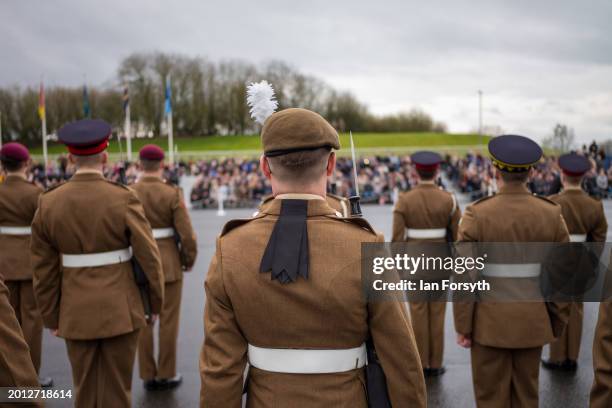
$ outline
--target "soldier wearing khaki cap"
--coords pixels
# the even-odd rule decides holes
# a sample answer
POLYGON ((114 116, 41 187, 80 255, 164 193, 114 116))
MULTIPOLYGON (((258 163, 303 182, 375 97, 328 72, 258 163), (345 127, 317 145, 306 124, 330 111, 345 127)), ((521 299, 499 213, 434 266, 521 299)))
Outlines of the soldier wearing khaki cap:
MULTIPOLYGON (((287 109, 269 116, 263 113, 258 119, 264 124, 261 135, 264 154, 261 158, 261 168, 270 180, 275 198, 254 219, 229 221, 216 242, 216 251, 206 278, 205 333, 200 362, 202 407, 241 407, 245 367, 250 363, 245 387, 248 407, 367 407, 367 399, 364 374, 365 342, 371 334, 387 378, 388 393, 393 406, 425 407, 426 401, 424 380, 414 338, 405 307, 399 302, 367 303, 364 299, 361 286, 360 259, 361 242, 383 242, 364 219, 339 217, 325 201, 327 178, 335 167, 335 154, 330 150, 340 148, 337 132, 319 114, 303 109, 287 109)), ((254 113, 272 96, 271 87, 260 83, 250 87, 249 94, 254 113), (269 96, 257 102, 257 86, 269 96)))
MULTIPOLYGON (((563 192, 549 197, 553 201, 561 206, 563 215, 569 231, 571 242, 605 242, 608 226, 601 201, 592 198, 580 187, 585 173, 591 169, 590 159, 575 153, 569 153, 559 157, 558 164, 562 171, 563 192)), ((581 340, 583 313, 583 302, 576 302, 571 304, 570 314, 567 326, 561 337, 550 345, 550 354, 549 359, 543 361, 543 366, 548 369, 573 371, 577 369, 577 363, 581 340)))
MULTIPOLYGON (((435 184, 442 159, 438 153, 426 151, 421 151, 413 154, 410 159, 418 175, 418 184, 410 191, 400 195, 393 212, 393 242, 434 243, 456 240, 458 224, 461 214, 454 196, 435 184)), ((447 291, 436 291, 428 301, 410 302, 410 313, 421 360, 426 376, 438 376, 445 372, 443 365, 444 327, 447 291)), ((429 280, 441 280, 443 276, 436 276, 429 280)), ((451 254, 441 253, 440 256, 447 256, 451 254)))
MULTIPOLYGON (((22 329, 24 338, 28 344, 34 368, 39 372, 41 363, 42 335, 43 329, 42 320, 35 301, 32 284, 32 270, 30 260, 30 248, 31 223, 38 205, 38 200, 42 190, 27 180, 27 169, 30 162, 29 152, 25 146, 15 142, 5 144, 0 150, 0 160, 3 170, 6 174, 6 179, 0 186, 0 274, 9 290, 9 299, 22 329)), ((52 385, 52 378, 40 378, 41 385, 47 387, 52 385)))
MULTIPOLYGON (((569 304, 534 302, 529 303, 507 302, 453 303, 458 345, 471 349, 472 374, 477 407, 537 407, 539 366, 542 347, 561 335, 569 313, 569 304)), ((569 242, 569 234, 561 213, 561 207, 550 200, 532 195, 526 186, 531 167, 541 159, 542 149, 530 139, 516 135, 504 135, 492 139, 489 144, 489 150, 496 169, 496 176, 500 189, 496 195, 478 201, 467 207, 459 225, 458 242, 569 242)), ((514 278, 532 279, 534 285, 539 288, 539 264, 524 264, 519 268, 516 263, 509 266, 504 264, 495 275, 495 279, 514 278)))
POLYGON ((146 325, 145 313, 152 313, 152 320, 160 312, 163 299, 163 276, 160 255, 142 206, 135 193, 127 187, 107 181, 101 173, 109 155, 105 152, 111 132, 110 125, 100 120, 82 120, 65 125, 58 132, 58 139, 69 147, 69 160, 76 165, 77 171, 69 181, 42 194, 33 223, 31 248, 34 277, 34 291, 44 324, 56 335, 65 339, 76 393, 75 407, 129 407, 132 375, 139 330, 146 325), (134 258, 145 273, 149 289, 140 291, 135 279, 134 258))
POLYGON ((181 189, 167 183, 162 179, 164 154, 160 147, 148 144, 141 149, 139 155, 141 168, 144 172, 137 183, 132 186, 142 203, 161 254, 164 278, 164 300, 159 319, 159 357, 157 362, 154 355, 153 325, 148 325, 141 330, 138 349, 140 376, 144 381, 145 389, 167 389, 176 387, 181 383, 182 377, 176 370, 176 358, 183 276, 183 271, 187 272, 192 269, 197 253, 197 246, 195 233, 192 227, 188 211, 185 206, 181 189))

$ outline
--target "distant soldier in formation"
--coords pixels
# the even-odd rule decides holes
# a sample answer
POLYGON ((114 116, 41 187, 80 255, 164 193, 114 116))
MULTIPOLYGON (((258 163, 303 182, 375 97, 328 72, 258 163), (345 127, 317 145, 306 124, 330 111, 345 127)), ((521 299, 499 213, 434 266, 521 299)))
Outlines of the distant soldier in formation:
POLYGON ((142 206, 135 193, 127 187, 106 180, 102 172, 109 155, 105 152, 111 132, 111 126, 104 121, 87 119, 67 124, 58 131, 58 138, 70 151, 69 159, 76 167, 76 172, 69 181, 44 193, 41 197, 33 223, 31 249, 34 274, 34 291, 44 324, 56 335, 65 339, 76 393, 75 407, 129 407, 132 376, 139 331, 146 323, 142 299, 150 297, 152 319, 161 312, 164 286, 160 255, 142 206), (149 291, 147 295, 138 290, 131 261, 133 257, 140 264, 148 280, 149 291))
MULTIPOLYGON (((537 407, 539 366, 542 347, 561 335, 569 313, 569 304, 534 302, 525 303, 513 302, 497 303, 491 302, 469 303, 454 303, 454 313, 458 344, 471 350, 472 374, 477 407, 537 407)), ((536 143, 526 137, 514 135, 503 135, 489 141, 489 149, 496 172, 499 190, 496 195, 479 200, 467 207, 459 226, 458 241, 475 242, 569 242, 569 234, 561 212, 561 207, 550 200, 532 195, 527 189, 526 184, 530 170, 541 158, 542 150, 536 143)), ((498 263, 496 271, 490 270, 490 279, 518 278, 533 279, 535 287, 539 287, 539 264, 523 264, 523 269, 498 263)))
MULTIPOLYGON (((548 198, 559 204, 570 235, 570 242, 605 242, 608 226, 601 201, 591 198, 581 187, 583 177, 591 168, 591 163, 588 158, 574 153, 559 156, 558 164, 563 173, 562 179, 563 187, 563 192, 548 198)), ((542 365, 546 368, 556 370, 576 370, 581 341, 583 314, 583 306, 581 302, 571 303, 570 315, 567 326, 561 337, 550 345, 550 352, 549 359, 543 360, 542 365)))
POLYGON ((148 325, 141 330, 138 349, 140 376, 147 389, 165 389, 177 387, 182 382, 182 376, 176 372, 176 357, 183 278, 183 271, 190 271, 194 265, 197 253, 197 246, 195 233, 192 227, 188 211, 185 206, 182 191, 179 187, 166 183, 163 179, 163 170, 164 151, 156 145, 146 145, 139 151, 140 165, 143 173, 138 182, 131 186, 142 203, 146 216, 149 221, 161 255, 165 285, 163 306, 159 318, 159 358, 157 363, 154 354, 153 325, 148 325))
MULTIPOLYGON (((43 329, 42 320, 35 301, 32 283, 32 269, 30 259, 30 249, 31 223, 37 208, 39 196, 42 190, 34 184, 27 181, 27 171, 30 161, 29 153, 26 147, 18 143, 7 143, 0 150, 0 161, 6 174, 6 179, 0 186, 0 271, 10 294, 9 298, 21 327, 25 339, 29 347, 32 360, 35 370, 39 372, 41 364, 42 335, 43 329)), ((52 378, 40 378, 41 386, 47 387, 52 386, 52 378)))
POLYGON ((364 219, 339 217, 325 200, 327 179, 334 169, 336 158, 331 149, 339 149, 338 133, 319 114, 303 109, 287 109, 271 115, 265 122, 261 135, 264 154, 261 159, 261 167, 272 185, 274 199, 253 219, 229 221, 217 241, 215 253, 206 278, 205 335, 201 356, 201 407, 241 407, 245 366, 250 364, 245 386, 248 407, 367 407, 364 370, 366 355, 365 342, 371 335, 386 376, 390 400, 395 407, 424 407, 426 403, 424 379, 413 334, 405 307, 399 302, 364 302, 361 284, 360 263, 362 242, 384 242, 364 219))
MULTIPOLYGON (((442 158, 436 152, 422 151, 413 154, 410 159, 417 173, 417 184, 415 188, 400 195, 393 212, 393 242, 441 243, 456 240, 458 225, 461 213, 453 194, 444 190, 435 183, 439 173, 439 168, 442 158)), ((425 376, 437 376, 443 374, 445 370, 443 366, 444 327, 447 291, 441 291, 436 293, 427 301, 410 302, 410 315, 425 376)), ((436 280, 434 276, 424 278, 436 280)), ((431 248, 433 252, 439 248, 431 248)))

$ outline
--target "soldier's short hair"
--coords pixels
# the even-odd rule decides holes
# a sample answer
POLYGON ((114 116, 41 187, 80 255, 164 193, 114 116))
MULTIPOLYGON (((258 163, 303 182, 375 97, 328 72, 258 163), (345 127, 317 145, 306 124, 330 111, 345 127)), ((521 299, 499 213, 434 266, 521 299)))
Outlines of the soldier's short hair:
POLYGON ((513 172, 499 171, 502 180, 507 183, 516 182, 526 182, 529 176, 529 171, 513 172))
POLYGON ((315 180, 325 174, 327 164, 331 151, 331 147, 323 147, 312 150, 305 150, 288 153, 280 156, 268 157, 267 159, 272 173, 278 180, 286 182, 307 182, 315 180))
POLYGON ((0 161, 1 164, 3 169, 8 172, 15 172, 21 170, 22 168, 26 163, 27 162, 15 160, 7 157, 3 157, 0 161))
POLYGON ((140 162, 142 167, 145 172, 153 172, 159 170, 162 162, 162 160, 156 160, 140 159, 140 162))

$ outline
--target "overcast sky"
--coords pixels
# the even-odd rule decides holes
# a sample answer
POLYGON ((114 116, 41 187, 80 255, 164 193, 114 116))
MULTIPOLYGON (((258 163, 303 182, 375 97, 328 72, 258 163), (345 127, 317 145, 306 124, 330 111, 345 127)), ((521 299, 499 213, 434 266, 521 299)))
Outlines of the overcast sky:
POLYGON ((337 88, 351 91, 375 113, 386 113, 419 107, 447 124, 453 133, 476 130, 478 122, 478 88, 484 91, 484 124, 501 127, 505 132, 521 133, 539 139, 549 135, 555 123, 562 122, 574 128, 579 141, 612 138, 612 0, 505 1, 489 0, 374 1, 340 0, 307 1, 227 0, 218 2, 197 0, 154 1, 150 0, 94 0, 82 1, 0 0, 0 84, 36 85, 43 73, 47 84, 79 85, 86 75, 89 84, 101 85, 114 80, 119 60, 135 51, 168 51, 208 57, 213 60, 238 58, 257 63, 270 59, 282 59, 302 71, 319 77, 337 88))

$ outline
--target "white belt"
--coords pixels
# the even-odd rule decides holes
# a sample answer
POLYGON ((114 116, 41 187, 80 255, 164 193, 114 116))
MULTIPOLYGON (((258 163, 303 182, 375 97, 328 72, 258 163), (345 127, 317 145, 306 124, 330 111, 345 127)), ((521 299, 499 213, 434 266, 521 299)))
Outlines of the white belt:
POLYGON ((356 348, 346 349, 289 349, 261 348, 248 344, 248 357, 250 365, 263 370, 272 372, 296 374, 320 374, 344 372, 363 367, 366 363, 366 348, 365 343, 356 348))
POLYGON ((407 237, 414 239, 431 239, 442 238, 446 237, 447 232, 445 228, 420 229, 419 229, 407 228, 407 237))
POLYGON ((174 229, 172 228, 154 228, 153 230, 152 228, 153 236, 155 239, 159 239, 173 237, 174 235, 174 229))
POLYGON ((570 234, 570 242, 586 242, 587 236, 587 234, 570 234))
POLYGON ((528 263, 524 264, 486 264, 486 265, 483 271, 483 276, 505 278, 531 278, 538 277, 540 274, 541 265, 538 263, 528 263))
POLYGON ((127 248, 118 250, 106 252, 86 254, 62 254, 62 266, 72 268, 92 267, 96 267, 117 264, 127 262, 132 258, 132 253, 131 248, 127 248))
POLYGON ((2 226, 4 227, 0 227, 0 234, 5 235, 31 235, 31 227, 27 226, 28 227, 22 227, 2 226))

